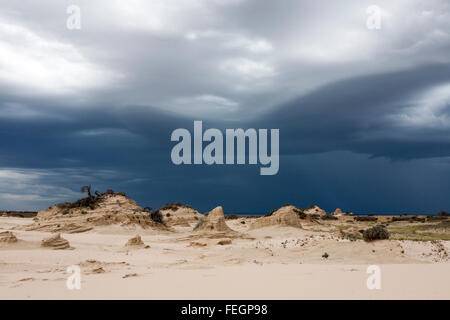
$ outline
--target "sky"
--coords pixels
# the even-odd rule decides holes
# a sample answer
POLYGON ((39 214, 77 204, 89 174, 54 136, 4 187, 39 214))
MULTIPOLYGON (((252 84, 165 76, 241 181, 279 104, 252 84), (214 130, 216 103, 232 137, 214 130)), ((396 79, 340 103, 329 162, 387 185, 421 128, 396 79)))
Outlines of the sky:
POLYGON ((140 205, 156 208, 168 202, 181 201, 205 212, 221 204, 226 213, 265 213, 286 203, 305 208, 314 203, 331 212, 336 208, 357 213, 433 213, 450 208, 450 2, 446 0, 373 0, 323 1, 301 0, 128 0, 0 1, 0 210, 42 210, 56 203, 81 198, 80 187, 89 184, 95 190, 112 189, 125 192, 140 205), (184 128, 193 131, 193 120, 202 120, 204 128, 256 128, 279 129, 280 162, 278 175, 260 176, 259 165, 174 165, 169 157, 175 142, 169 141, 173 129, 184 128), (367 28, 368 7, 375 5, 380 9, 380 29, 367 28), (69 29, 66 24, 72 13, 66 10, 73 4, 80 9, 80 29, 69 29))

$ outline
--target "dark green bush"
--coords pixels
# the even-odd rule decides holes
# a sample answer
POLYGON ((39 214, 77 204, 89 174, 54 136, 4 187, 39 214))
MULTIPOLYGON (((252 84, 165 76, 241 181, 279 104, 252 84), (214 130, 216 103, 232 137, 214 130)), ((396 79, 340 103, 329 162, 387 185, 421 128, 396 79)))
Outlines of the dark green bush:
POLYGON ((375 240, 389 239, 390 235, 390 234, 386 228, 382 225, 377 225, 373 227, 365 230, 364 229, 363 235, 363 239, 368 242, 375 240))

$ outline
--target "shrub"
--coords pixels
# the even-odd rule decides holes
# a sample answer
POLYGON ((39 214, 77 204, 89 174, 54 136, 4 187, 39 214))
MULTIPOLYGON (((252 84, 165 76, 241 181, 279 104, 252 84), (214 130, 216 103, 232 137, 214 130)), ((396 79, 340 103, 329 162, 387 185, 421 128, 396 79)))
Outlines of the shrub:
POLYGON ((268 217, 272 215, 276 210, 274 210, 276 209, 272 210, 268 213, 264 215, 264 217, 268 217))
POLYGON ((163 217, 159 210, 156 211, 151 213, 150 212, 150 216, 151 220, 157 223, 164 224, 163 219, 163 217))
POLYGON ((446 220, 449 218, 445 216, 427 216, 426 219, 426 221, 430 222, 435 221, 441 221, 446 220))
POLYGON ((75 208, 88 208, 94 210, 97 206, 99 201, 100 201, 107 195, 121 195, 126 197, 126 194, 123 192, 114 193, 114 190, 108 189, 103 195, 100 191, 95 191, 95 197, 91 193, 91 185, 82 186, 80 190, 83 194, 87 192, 88 196, 73 202, 65 202, 56 204, 57 207, 64 210, 62 214, 67 214, 70 209, 75 208))
POLYGON ((310 218, 313 220, 318 220, 320 218, 320 214, 310 214, 310 218))
POLYGON ((443 217, 449 217, 450 215, 450 213, 446 211, 441 211, 436 215, 443 217))
POLYGON ((377 221, 378 219, 377 217, 369 216, 355 216, 354 219, 356 221, 377 221))
POLYGON ((91 192, 91 185, 85 185, 87 186, 82 186, 80 190, 81 193, 85 193, 86 191, 88 193, 88 197, 92 197, 91 192))
POLYGON ((180 202, 175 202, 173 203, 168 203, 163 206, 160 210, 170 210, 174 211, 179 210, 177 209, 181 207, 188 208, 192 208, 192 207, 188 205, 184 205, 180 202))
POLYGON ((392 217, 392 222, 401 221, 415 222, 413 221, 421 222, 425 222, 425 218, 421 218, 416 216, 400 216, 396 217, 392 217))
POLYGON ((325 220, 338 220, 338 218, 330 214, 327 214, 320 217, 322 218, 320 219, 325 220))
POLYGON ((328 253, 325 252, 322 256, 322 258, 328 259, 327 258, 329 257, 328 253))
POLYGON ((365 230, 364 229, 363 235, 363 239, 368 242, 375 240, 389 239, 390 235, 387 229, 382 225, 377 225, 373 227, 365 230))
POLYGON ((361 238, 362 237, 357 234, 353 233, 348 233, 342 230, 340 230, 340 233, 341 237, 345 239, 349 239, 351 241, 355 241, 361 238))
POLYGON ((304 219, 306 218, 306 214, 303 211, 303 210, 296 208, 295 207, 293 211, 298 215, 300 219, 304 219))
POLYGON ((227 220, 231 220, 238 219, 238 216, 235 214, 227 214, 226 216, 225 214, 225 219, 227 220))

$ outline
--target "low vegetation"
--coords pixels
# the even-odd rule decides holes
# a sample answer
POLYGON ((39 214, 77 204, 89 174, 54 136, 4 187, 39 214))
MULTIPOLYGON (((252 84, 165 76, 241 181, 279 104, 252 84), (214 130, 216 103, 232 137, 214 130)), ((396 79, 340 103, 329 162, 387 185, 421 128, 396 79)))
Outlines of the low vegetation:
POLYGON ((363 239, 368 242, 372 241, 377 240, 389 239, 390 235, 389 231, 382 225, 377 225, 373 227, 365 230, 364 229, 363 235, 363 239))
POLYGON ((176 211, 180 208, 193 208, 189 205, 184 205, 180 202, 175 202, 173 203, 168 203, 161 207, 160 210, 169 210, 176 211))
POLYGON ((392 222, 402 221, 413 222, 425 222, 426 219, 424 217, 410 216, 395 216, 397 217, 392 217, 392 222))
POLYGON ((356 221, 365 221, 363 222, 370 221, 378 221, 378 218, 373 216, 355 216, 354 219, 356 221))
POLYGON ((104 193, 97 191, 94 192, 95 195, 92 195, 91 191, 91 187, 90 185, 84 186, 80 188, 81 193, 87 193, 87 197, 78 200, 73 202, 68 202, 58 203, 56 206, 61 209, 63 209, 63 214, 67 214, 71 208, 88 208, 93 210, 97 207, 99 202, 107 195, 121 195, 126 197, 126 194, 123 192, 115 192, 111 189, 109 189, 104 193))
POLYGON ((450 240, 450 220, 442 221, 436 224, 427 223, 418 225, 419 224, 400 226, 393 226, 390 230, 392 235, 391 237, 392 239, 403 240, 427 241, 438 240, 450 240))
POLYGON ((322 215, 321 218, 323 220, 338 220, 338 218, 330 214, 325 214, 327 215, 322 215))

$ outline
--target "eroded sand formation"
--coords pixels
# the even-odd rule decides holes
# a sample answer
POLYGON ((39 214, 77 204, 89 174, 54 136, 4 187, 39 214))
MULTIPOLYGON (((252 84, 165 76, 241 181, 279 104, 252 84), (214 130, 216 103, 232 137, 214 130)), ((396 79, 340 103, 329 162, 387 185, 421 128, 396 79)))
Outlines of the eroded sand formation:
POLYGON ((204 216, 197 211, 197 210, 191 207, 186 205, 182 205, 181 203, 176 203, 172 204, 168 204, 163 207, 159 210, 163 217, 163 221, 169 226, 176 226, 191 227, 196 224, 197 224, 199 220, 204 216))
POLYGON ((200 232, 233 232, 233 230, 226 224, 223 209, 220 205, 208 213, 200 220, 198 224, 194 229, 195 231, 200 232))
POLYGON ((129 239, 125 245, 127 247, 135 247, 144 246, 144 242, 142 240, 140 235, 136 235, 135 237, 129 239))
POLYGON ((310 207, 303 209, 303 212, 306 214, 314 214, 325 215, 326 213, 327 212, 316 205, 311 205, 310 207))
MULTIPOLYGON (((305 214, 304 211, 291 205, 285 205, 277 210, 263 217, 254 220, 250 226, 250 229, 254 229, 273 226, 288 226, 300 228, 302 227, 302 216, 303 218, 303 222, 311 220, 309 214, 305 214)), ((320 212, 317 210, 310 210, 310 212, 320 212)))
POLYGON ((3 231, 5 232, 0 232, 0 243, 14 243, 18 242, 18 240, 14 234, 12 232, 8 231, 3 231))
POLYGON ((69 249, 70 247, 69 241, 68 241, 60 236, 62 235, 58 233, 58 234, 45 238, 42 240, 41 245, 43 247, 47 247, 52 249, 57 250, 69 249))
POLYGON ((117 225, 127 227, 133 227, 167 229, 164 225, 153 221, 148 213, 138 206, 135 201, 128 198, 123 194, 119 193, 106 193, 95 197, 93 201, 88 201, 80 203, 81 200, 73 203, 64 203, 53 206, 46 210, 39 212, 35 218, 33 224, 25 227, 25 230, 35 230, 51 232, 78 233, 89 231, 95 227, 113 225, 117 225))
MULTIPOLYGON (((360 219, 337 210, 330 214, 316 206, 304 209, 286 205, 263 217, 231 215, 226 220, 221 206, 203 215, 191 208, 176 206, 159 210, 167 227, 152 220, 149 209, 143 210, 123 194, 111 193, 97 196, 95 201, 87 200, 55 206, 39 213, 36 219, 11 217, 0 219, 0 243, 12 243, 20 237, 19 245, 0 245, 0 298, 18 297, 47 298, 74 297, 78 291, 67 290, 68 266, 79 266, 82 274, 82 289, 79 298, 193 298, 193 287, 198 288, 197 295, 204 297, 225 298, 235 297, 250 298, 293 298, 323 296, 322 288, 315 290, 318 278, 329 286, 328 298, 355 296, 360 297, 371 293, 365 287, 366 272, 365 265, 383 265, 383 273, 388 276, 390 266, 402 266, 392 271, 389 282, 406 279, 394 287, 403 288, 398 297, 407 292, 416 297, 424 296, 424 283, 429 284, 426 297, 448 298, 448 271, 450 244, 450 222, 448 217, 404 217, 376 216, 376 221, 360 219), (363 234, 379 225, 390 232, 375 232, 366 242, 363 234), (409 279, 427 278, 416 286, 409 279), (47 232, 58 231, 74 234, 56 234, 50 237, 47 232), (72 249, 73 251, 48 250, 50 249, 72 249), (215 290, 219 282, 222 290, 215 290), (82 234, 79 230, 92 230, 82 234)), ((382 297, 389 297, 390 290, 387 286, 382 297)))

